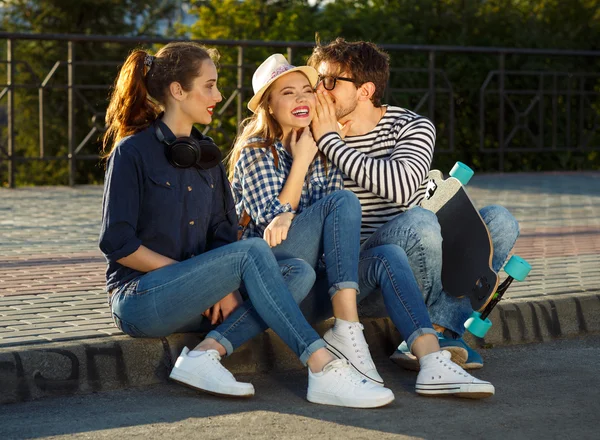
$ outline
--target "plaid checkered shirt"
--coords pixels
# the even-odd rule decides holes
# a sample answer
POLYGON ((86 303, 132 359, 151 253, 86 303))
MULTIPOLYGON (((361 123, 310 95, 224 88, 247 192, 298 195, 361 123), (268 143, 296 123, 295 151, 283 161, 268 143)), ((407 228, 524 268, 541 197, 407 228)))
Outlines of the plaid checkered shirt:
MULTIPOLYGON (((275 166, 275 161, 271 148, 249 147, 242 149, 240 156, 235 166, 232 183, 232 190, 239 219, 245 210, 251 217, 251 221, 243 232, 242 239, 253 237, 262 237, 265 229, 274 218, 284 212, 300 213, 306 208, 330 193, 343 188, 343 177, 340 170, 320 155, 316 156, 306 175, 298 207, 295 211, 289 203, 283 204, 279 201, 278 197, 283 188, 291 169, 292 157, 285 149, 279 140, 274 145, 278 160, 278 167, 275 166)), ((261 138, 250 138, 247 143, 261 142, 261 138)))

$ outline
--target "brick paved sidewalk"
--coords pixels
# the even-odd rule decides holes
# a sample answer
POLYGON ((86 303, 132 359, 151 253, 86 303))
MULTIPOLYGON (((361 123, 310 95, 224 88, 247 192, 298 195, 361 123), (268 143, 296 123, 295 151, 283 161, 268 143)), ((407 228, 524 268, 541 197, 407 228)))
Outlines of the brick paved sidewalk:
MULTIPOLYGON (((28 344, 104 337, 121 333, 112 324, 103 290, 105 262, 97 247, 102 191, 100 187, 86 186, 73 189, 63 187, 25 188, 13 190, 0 189, 0 347, 15 347, 28 344)), ((528 260, 534 268, 526 282, 513 284, 508 293, 508 299, 541 297, 563 294, 580 294, 600 292, 600 173, 531 173, 533 174, 476 175, 468 187, 469 193, 479 207, 494 203, 507 207, 520 221, 521 235, 514 252, 528 260)))

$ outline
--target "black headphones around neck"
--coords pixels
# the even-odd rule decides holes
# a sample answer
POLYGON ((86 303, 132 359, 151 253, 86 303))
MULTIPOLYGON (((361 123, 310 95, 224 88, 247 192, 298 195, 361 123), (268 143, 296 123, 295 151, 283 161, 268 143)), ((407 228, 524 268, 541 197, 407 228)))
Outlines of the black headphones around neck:
POLYGON ((167 140, 164 135, 157 120, 155 123, 155 133, 157 138, 160 142, 165 144, 165 153, 168 160, 171 165, 177 168, 188 168, 194 166, 201 169, 207 169, 218 165, 222 159, 222 153, 218 147, 211 138, 202 134, 197 128, 193 127, 191 136, 179 137, 172 140, 167 140))

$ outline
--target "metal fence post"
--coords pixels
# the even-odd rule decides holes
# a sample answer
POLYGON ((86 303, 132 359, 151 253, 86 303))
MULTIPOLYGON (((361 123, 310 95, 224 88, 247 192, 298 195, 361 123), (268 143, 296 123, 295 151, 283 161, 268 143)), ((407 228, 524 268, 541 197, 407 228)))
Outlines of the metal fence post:
POLYGON ((44 90, 43 85, 40 85, 38 92, 38 101, 39 99, 38 108, 39 130, 39 146, 40 158, 43 158, 45 154, 45 145, 44 122, 44 90))
POLYGON ((428 103, 429 105, 429 118, 434 125, 435 123, 435 62, 435 52, 430 50, 429 55, 429 66, 428 71, 429 79, 428 77, 429 97, 428 103))
POLYGON ((538 138, 538 148, 543 150, 544 144, 544 99, 544 86, 545 88, 544 79, 544 75, 540 73, 539 80, 540 78, 539 87, 539 100, 538 115, 539 121, 538 123, 540 128, 538 138))
POLYGON ((501 52, 499 55, 499 99, 500 97, 499 106, 498 137, 499 149, 499 171, 504 172, 504 149, 505 111, 504 93, 505 87, 505 53, 501 52))
POLYGON ((68 156, 69 178, 69 186, 75 186, 75 154, 74 150, 75 144, 75 117, 74 94, 74 58, 75 56, 74 41, 68 41, 68 156))
POLYGON ((15 159, 14 130, 14 88, 13 83, 15 76, 14 61, 14 43, 12 39, 7 39, 7 84, 8 88, 7 97, 7 112, 8 146, 7 144, 8 154, 8 184, 10 188, 15 188, 15 159))
POLYGON ((237 132, 239 133, 243 116, 243 103, 244 99, 243 92, 243 74, 244 50, 243 46, 238 46, 237 74, 237 121, 236 119, 237 132))
POLYGON ((579 132, 577 138, 577 145, 574 147, 577 149, 586 147, 584 140, 584 119, 585 115, 584 106, 585 94, 584 96, 585 90, 585 77, 580 78, 579 99, 579 132))

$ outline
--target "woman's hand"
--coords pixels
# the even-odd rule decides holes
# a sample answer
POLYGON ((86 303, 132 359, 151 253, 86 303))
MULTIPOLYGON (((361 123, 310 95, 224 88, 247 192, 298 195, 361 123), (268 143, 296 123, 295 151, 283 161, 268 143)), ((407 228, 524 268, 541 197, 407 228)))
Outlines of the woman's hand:
POLYGON ((295 214, 291 213, 282 213, 273 219, 270 223, 266 228, 263 237, 270 247, 274 247, 278 245, 282 242, 287 238, 288 231, 290 227, 295 214))
POLYGON ((240 293, 236 290, 226 296, 210 308, 205 311, 202 315, 206 317, 211 319, 211 324, 215 325, 222 322, 238 307, 243 303, 240 293))
POLYGON ((298 131, 293 130, 290 137, 290 148, 294 163, 300 162, 307 167, 311 164, 318 150, 317 146, 310 130, 308 127, 303 129, 298 139, 298 131))

